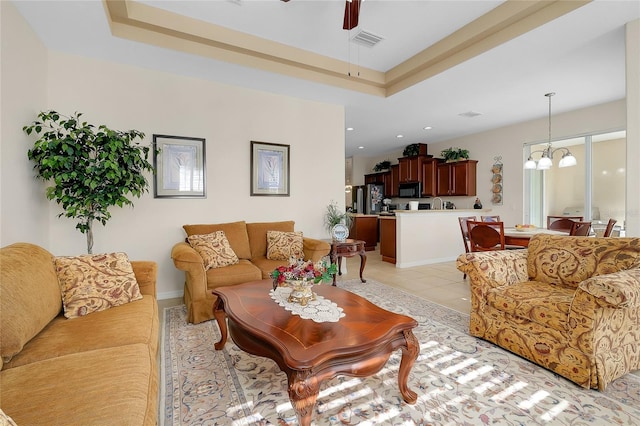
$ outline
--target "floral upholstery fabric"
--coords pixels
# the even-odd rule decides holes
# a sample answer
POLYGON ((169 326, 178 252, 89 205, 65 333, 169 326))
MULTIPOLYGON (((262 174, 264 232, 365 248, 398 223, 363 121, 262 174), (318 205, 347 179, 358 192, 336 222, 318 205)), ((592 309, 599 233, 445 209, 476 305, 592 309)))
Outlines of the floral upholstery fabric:
POLYGON ((520 355, 573 381, 581 386, 602 390, 612 381, 630 371, 640 369, 640 238, 598 238, 538 235, 532 238, 528 249, 464 254, 458 257, 457 268, 469 276, 471 291, 470 333, 520 355))
POLYGON ((192 235, 187 238, 187 241, 202 258, 205 270, 222 267, 239 263, 239 258, 231 247, 224 231, 216 231, 212 233, 201 235, 192 235))
POLYGON ((566 247, 560 243, 564 240, 564 236, 538 234, 529 242, 528 275, 533 280, 545 282, 562 284, 577 288, 578 284, 588 278, 640 266, 640 240, 631 239, 622 245, 619 240, 604 240, 586 237, 574 240, 572 245, 566 247))
POLYGON ((142 298, 132 265, 125 253, 106 253, 108 254, 85 255, 70 257, 55 257, 54 262, 57 276, 61 287, 64 312, 66 318, 77 318, 91 313, 108 309, 112 307, 122 305, 142 298))
POLYGON ((267 259, 272 260, 288 260, 292 257, 296 259, 304 259, 303 240, 303 232, 293 232, 267 231, 267 259))

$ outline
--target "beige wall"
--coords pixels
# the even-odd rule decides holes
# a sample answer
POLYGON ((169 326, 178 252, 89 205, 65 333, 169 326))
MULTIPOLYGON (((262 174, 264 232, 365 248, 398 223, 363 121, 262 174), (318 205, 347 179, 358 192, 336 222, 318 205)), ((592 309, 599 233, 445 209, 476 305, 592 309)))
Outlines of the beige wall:
MULTIPOLYGON (((135 128, 147 134, 145 142, 151 143, 153 133, 206 138, 207 199, 153 199, 153 191, 134 201, 135 208, 112 208, 112 218, 105 227, 96 223, 94 252, 126 251, 132 259, 156 260, 159 265, 159 293, 162 298, 181 294, 184 277, 173 265, 170 256, 171 246, 185 237, 181 225, 188 223, 211 223, 241 220, 252 221, 296 220, 296 229, 311 237, 328 238, 323 225, 323 215, 327 204, 333 199, 342 204, 344 191, 344 110, 342 106, 313 102, 139 68, 54 52, 44 53, 17 41, 19 47, 37 53, 39 63, 48 63, 48 70, 39 74, 40 80, 48 79, 33 89, 34 95, 24 100, 18 90, 7 99, 7 109, 25 109, 22 115, 3 113, 2 119, 18 130, 33 119, 39 110, 50 108, 66 113, 81 111, 89 122, 123 130, 135 128), (291 176, 290 197, 250 197, 250 140, 290 144, 291 176)), ((2 227, 14 231, 2 236, 2 246, 17 241, 37 242, 58 256, 86 253, 86 237, 75 229, 75 221, 56 217, 62 211, 55 203, 46 201, 40 184, 35 182, 26 159, 26 151, 34 141, 17 131, 19 143, 3 134, 3 183, 6 164, 16 163, 16 186, 3 184, 3 204, 2 227), (23 212, 40 211, 37 217, 24 216, 23 212)), ((26 57, 20 67, 27 70, 31 59, 26 57)), ((15 14, 10 20, 21 20, 20 14, 15 14)), ((31 81, 26 75, 21 81, 25 84, 31 81)), ((6 62, 3 48, 2 63, 6 62)))
POLYGON ((627 137, 626 157, 627 161, 626 170, 627 175, 626 200, 626 218, 627 236, 640 236, 640 169, 638 165, 640 161, 640 36, 640 19, 627 23, 626 30, 626 67, 627 137))
POLYGON ((31 30, 11 2, 1 1, 0 5, 1 23, 1 89, 0 138, 0 245, 22 240, 46 246, 48 242, 49 214, 47 210, 49 205, 44 192, 44 183, 34 181, 32 166, 27 157, 27 150, 33 145, 22 130, 22 126, 32 121, 41 107, 46 104, 46 84, 47 62, 46 49, 31 30))

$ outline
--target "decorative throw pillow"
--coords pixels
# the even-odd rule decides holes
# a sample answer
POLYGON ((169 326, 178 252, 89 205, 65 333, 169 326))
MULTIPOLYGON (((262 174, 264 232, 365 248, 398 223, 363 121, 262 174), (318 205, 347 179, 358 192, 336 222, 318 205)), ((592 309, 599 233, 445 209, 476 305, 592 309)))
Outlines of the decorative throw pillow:
POLYGON ((239 259, 231 247, 224 231, 217 231, 209 234, 199 235, 191 235, 186 239, 189 243, 203 259, 205 269, 216 268, 222 267, 238 263, 239 259))
POLYGON ((75 318, 128 303, 142 298, 139 288, 131 263, 125 253, 106 253, 108 254, 85 255, 70 257, 55 257, 54 262, 62 293, 64 314, 68 318, 75 318))
POLYGON ((292 257, 299 259, 304 258, 303 243, 303 232, 293 232, 267 231, 267 259, 274 260, 288 260, 292 257))

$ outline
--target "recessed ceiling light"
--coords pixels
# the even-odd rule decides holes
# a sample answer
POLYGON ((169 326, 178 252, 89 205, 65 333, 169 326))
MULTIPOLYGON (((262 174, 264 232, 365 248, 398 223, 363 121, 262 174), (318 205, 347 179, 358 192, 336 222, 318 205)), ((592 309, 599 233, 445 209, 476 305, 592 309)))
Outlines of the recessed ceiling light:
POLYGON ((431 126, 427 126, 422 129, 426 130, 430 130, 433 128, 431 126))
POLYGON ((399 134, 395 137, 398 138, 402 138, 405 137, 401 134, 399 134))
POLYGON ((358 149, 364 149, 364 146, 359 146, 358 149))
POLYGON ((355 129, 352 127, 347 127, 346 130, 348 131, 352 131, 355 129))

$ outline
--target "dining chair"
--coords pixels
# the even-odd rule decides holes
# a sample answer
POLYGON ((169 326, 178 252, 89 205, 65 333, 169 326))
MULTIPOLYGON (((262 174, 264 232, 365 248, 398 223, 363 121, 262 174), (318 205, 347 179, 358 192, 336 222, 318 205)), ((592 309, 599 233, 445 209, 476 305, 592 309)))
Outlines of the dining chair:
POLYGON ((573 221, 572 226, 569 233, 570 236, 587 236, 590 234, 591 226, 591 221, 573 221))
POLYGON ((616 219, 611 218, 608 222, 604 232, 603 235, 603 237, 610 237, 614 226, 617 221, 616 219))
POLYGON ((471 221, 467 221, 470 247, 471 252, 501 250, 505 250, 504 222, 493 222, 471 221))
MULTIPOLYGON (((476 221, 478 217, 474 216, 469 216, 465 217, 458 217, 460 227, 463 240, 464 247, 465 249, 465 253, 469 253, 470 251, 469 239, 467 222, 471 220, 472 221, 476 221)), ((465 272, 462 279, 466 279, 466 274, 465 272)))
POLYGON ((559 230, 569 232, 571 229, 573 221, 583 221, 585 217, 581 216, 553 216, 549 215, 551 216, 547 216, 547 229, 559 230))
POLYGON ((501 220, 499 215, 490 215, 486 216, 481 216, 481 221, 486 222, 497 222, 501 221, 501 220))

